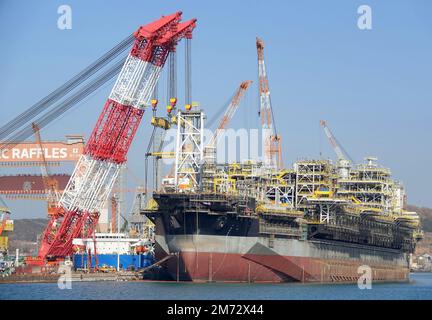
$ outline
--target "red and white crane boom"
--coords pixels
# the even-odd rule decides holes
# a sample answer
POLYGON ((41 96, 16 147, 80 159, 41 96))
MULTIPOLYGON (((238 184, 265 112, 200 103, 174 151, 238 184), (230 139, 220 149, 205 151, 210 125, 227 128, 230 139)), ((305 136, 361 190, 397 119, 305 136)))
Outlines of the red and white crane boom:
POLYGON ((158 79, 169 53, 175 50, 177 43, 183 38, 192 36, 192 31, 196 25, 196 19, 181 23, 181 12, 177 12, 139 28, 134 34, 135 41, 116 81, 82 155, 58 203, 57 214, 52 216, 43 235, 39 254, 39 258, 56 257, 63 257, 73 253, 72 239, 79 237, 89 237, 93 234, 100 212, 109 196, 122 164, 126 161, 126 156, 146 107, 151 106, 151 97, 158 79))
POLYGON ((271 168, 277 169, 281 168, 282 164, 281 137, 277 134, 271 102, 269 86, 264 59, 264 44, 262 40, 256 37, 256 43, 258 58, 259 95, 260 97, 260 109, 259 114, 261 118, 265 144, 264 147, 264 161, 265 165, 271 168))
POLYGON ((346 179, 349 177, 350 168, 353 161, 346 151, 341 150, 344 148, 338 143, 336 138, 331 131, 327 125, 326 121, 322 120, 321 119, 320 124, 323 128, 326 135, 330 143, 338 158, 337 163, 338 172, 341 178, 346 179))

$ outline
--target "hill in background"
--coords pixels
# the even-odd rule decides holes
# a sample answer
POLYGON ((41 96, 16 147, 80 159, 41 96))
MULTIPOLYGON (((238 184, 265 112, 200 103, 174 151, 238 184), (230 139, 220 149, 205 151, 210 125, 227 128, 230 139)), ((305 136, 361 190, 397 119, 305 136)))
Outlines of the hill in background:
POLYGON ((415 205, 407 205, 406 208, 407 211, 413 211, 417 212, 420 216, 422 224, 422 229, 423 227, 424 232, 432 232, 432 209, 430 208, 414 206, 415 205))
POLYGON ((37 237, 42 233, 48 223, 48 219, 20 219, 14 220, 14 232, 9 233, 9 252, 14 255, 16 248, 20 249, 21 253, 34 255, 37 254, 38 249, 37 246, 37 237))

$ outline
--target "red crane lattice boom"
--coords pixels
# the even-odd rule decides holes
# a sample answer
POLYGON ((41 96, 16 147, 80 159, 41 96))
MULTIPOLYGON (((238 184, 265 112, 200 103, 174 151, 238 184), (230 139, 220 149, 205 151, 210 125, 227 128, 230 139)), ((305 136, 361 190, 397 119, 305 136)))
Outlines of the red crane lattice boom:
POLYGON ((94 232, 100 212, 108 198, 121 166, 126 160, 126 156, 134 137, 146 107, 151 105, 151 97, 163 66, 170 52, 174 51, 178 41, 186 37, 190 38, 196 25, 196 18, 180 24, 182 12, 177 12, 139 28, 134 34, 135 40, 128 56, 98 119, 94 129, 82 155, 58 203, 57 211, 51 218, 44 232, 38 258, 43 259, 50 257, 64 257, 73 253, 72 239, 79 237, 91 237, 94 232))

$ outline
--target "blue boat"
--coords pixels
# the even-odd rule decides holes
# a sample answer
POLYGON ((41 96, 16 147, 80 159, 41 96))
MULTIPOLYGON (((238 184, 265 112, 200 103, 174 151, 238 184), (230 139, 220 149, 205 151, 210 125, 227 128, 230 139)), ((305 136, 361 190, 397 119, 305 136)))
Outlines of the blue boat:
MULTIPOLYGON (((98 254, 97 257, 98 263, 98 267, 105 266, 111 267, 117 269, 117 267, 122 270, 132 269, 136 270, 144 268, 149 266, 153 264, 155 260, 153 255, 150 253, 146 253, 142 254, 98 254)), ((78 254, 73 254, 73 264, 75 268, 80 269, 88 269, 88 255, 84 253, 78 254)), ((94 255, 91 255, 91 264, 90 268, 95 268, 95 259, 94 255)))
POLYGON ((153 243, 147 239, 128 238, 125 233, 96 233, 94 238, 77 238, 73 240, 74 247, 76 252, 73 256, 73 264, 76 269, 84 269, 106 267, 122 270, 132 269, 136 270, 151 266, 155 261, 153 251, 153 243), (96 259, 98 264, 96 267, 96 259), (90 259, 87 258, 90 254, 90 259))

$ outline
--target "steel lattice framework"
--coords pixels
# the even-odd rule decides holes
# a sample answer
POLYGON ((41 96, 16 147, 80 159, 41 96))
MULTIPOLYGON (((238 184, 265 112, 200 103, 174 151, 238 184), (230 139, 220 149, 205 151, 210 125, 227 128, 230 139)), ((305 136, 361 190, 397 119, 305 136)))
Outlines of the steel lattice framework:
POLYGON ((261 39, 257 38, 256 43, 258 58, 259 95, 260 97, 260 109, 259 113, 261 118, 264 138, 264 162, 267 167, 279 169, 282 164, 281 139, 276 131, 271 103, 270 93, 268 79, 264 59, 264 44, 261 39))
POLYGON ((179 111, 177 117, 178 121, 175 166, 175 185, 177 190, 186 191, 197 191, 200 183, 199 179, 201 168, 203 162, 204 148, 203 142, 204 134, 204 114, 200 111, 179 111))
POLYGON ((170 52, 174 52, 178 41, 184 38, 190 39, 196 24, 196 19, 180 22, 182 12, 176 12, 139 28, 134 34, 135 40, 131 50, 116 81, 82 155, 59 201, 56 214, 52 216, 44 233, 39 254, 40 258, 68 256, 73 253, 72 240, 77 237, 90 237, 94 232, 100 212, 108 198, 121 167, 126 160, 126 156, 142 117, 145 108, 151 105, 150 100, 161 71, 170 52))

